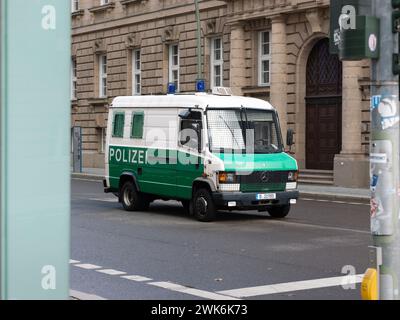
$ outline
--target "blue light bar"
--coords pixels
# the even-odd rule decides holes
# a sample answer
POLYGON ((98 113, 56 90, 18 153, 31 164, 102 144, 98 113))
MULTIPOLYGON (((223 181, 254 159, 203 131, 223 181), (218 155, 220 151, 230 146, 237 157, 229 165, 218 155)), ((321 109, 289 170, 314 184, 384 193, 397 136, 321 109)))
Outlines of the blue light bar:
POLYGON ((168 83, 167 93, 170 94, 175 94, 176 92, 176 87, 175 83, 168 83))
POLYGON ((206 87, 205 80, 203 79, 200 79, 196 80, 196 92, 204 92, 206 91, 206 87))

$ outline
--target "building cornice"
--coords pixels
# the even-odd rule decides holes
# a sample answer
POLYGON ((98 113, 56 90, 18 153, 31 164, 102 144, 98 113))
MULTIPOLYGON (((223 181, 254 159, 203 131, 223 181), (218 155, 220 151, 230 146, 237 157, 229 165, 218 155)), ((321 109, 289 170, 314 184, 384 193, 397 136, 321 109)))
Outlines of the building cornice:
MULTIPOLYGON (((106 22, 102 22, 78 26, 72 28, 72 36, 82 35, 83 34, 92 33, 98 31, 99 29, 104 30, 112 29, 151 21, 158 20, 162 17, 165 18, 177 16, 190 14, 194 14, 194 8, 192 4, 186 4, 182 5, 177 5, 172 7, 164 8, 147 13, 140 13, 127 17, 123 17, 111 20, 106 22)), ((226 7, 226 2, 219 0, 210 0, 212 1, 200 2, 200 10, 204 11, 212 9, 217 9, 221 8, 226 7)))
MULTIPOLYGON (((262 8, 251 9, 241 10, 242 11, 229 12, 227 15, 227 23, 233 24, 237 21, 244 21, 256 19, 260 19, 265 18, 270 19, 274 18, 278 16, 283 16, 289 14, 306 12, 310 10, 329 8, 330 4, 329 0, 317 0, 313 2, 309 1, 301 3, 299 3, 296 1, 288 1, 287 5, 266 6, 262 8)), ((228 6, 229 8, 235 0, 227 0, 228 6)))
POLYGON ((88 8, 89 12, 90 12, 94 14, 101 12, 112 10, 115 6, 115 2, 110 2, 110 3, 94 7, 93 7, 89 9, 88 8))

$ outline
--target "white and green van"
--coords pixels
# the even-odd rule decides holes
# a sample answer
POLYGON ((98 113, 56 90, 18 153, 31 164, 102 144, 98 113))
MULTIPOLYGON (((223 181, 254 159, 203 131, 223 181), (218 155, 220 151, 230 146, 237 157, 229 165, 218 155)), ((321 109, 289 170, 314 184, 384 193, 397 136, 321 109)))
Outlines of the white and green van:
MULTIPOLYGON (((125 210, 130 211, 146 210, 151 202, 160 199, 181 201, 184 207, 200 221, 212 221, 216 216, 217 210, 250 210, 267 211, 274 218, 285 218, 299 195, 297 188, 298 165, 295 159, 285 153, 277 112, 268 102, 251 98, 198 93, 182 95, 117 97, 110 106, 107 135, 106 177, 104 181, 105 192, 117 195, 125 210)), ((293 132, 289 130, 287 144, 291 146, 293 139, 293 132)))

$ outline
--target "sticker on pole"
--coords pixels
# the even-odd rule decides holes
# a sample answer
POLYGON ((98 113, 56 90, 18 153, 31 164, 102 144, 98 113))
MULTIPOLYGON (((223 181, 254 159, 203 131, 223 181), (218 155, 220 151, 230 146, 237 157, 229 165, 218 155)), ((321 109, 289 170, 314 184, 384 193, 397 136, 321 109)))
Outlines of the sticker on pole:
POLYGON ((371 97, 371 111, 376 109, 379 105, 382 99, 382 96, 380 95, 376 95, 371 97))
POLYGON ((385 164, 389 161, 388 160, 387 154, 379 153, 371 153, 370 158, 371 163, 385 164))
POLYGON ((371 52, 375 52, 377 48, 377 42, 378 44, 377 37, 375 34, 371 34, 369 37, 368 44, 369 44, 369 48, 371 52))

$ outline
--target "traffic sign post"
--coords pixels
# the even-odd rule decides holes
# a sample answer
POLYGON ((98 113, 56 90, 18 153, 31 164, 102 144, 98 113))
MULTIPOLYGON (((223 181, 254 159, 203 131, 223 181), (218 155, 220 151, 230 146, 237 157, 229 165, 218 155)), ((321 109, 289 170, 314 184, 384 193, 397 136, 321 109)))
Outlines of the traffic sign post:
POLYGON ((399 222, 400 202, 400 150, 399 79, 400 69, 399 46, 400 16, 400 0, 362 0, 354 1, 340 0, 331 2, 331 52, 339 55, 341 60, 360 60, 368 58, 372 60, 371 71, 371 145, 370 155, 371 181, 371 231, 373 238, 374 252, 378 255, 368 271, 362 285, 362 298, 379 298, 385 300, 400 300, 400 226, 399 222))

